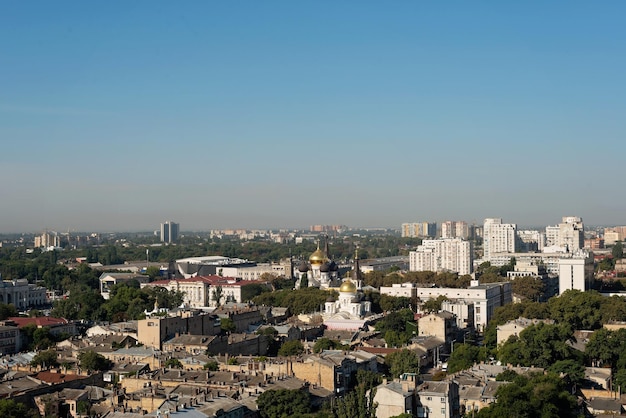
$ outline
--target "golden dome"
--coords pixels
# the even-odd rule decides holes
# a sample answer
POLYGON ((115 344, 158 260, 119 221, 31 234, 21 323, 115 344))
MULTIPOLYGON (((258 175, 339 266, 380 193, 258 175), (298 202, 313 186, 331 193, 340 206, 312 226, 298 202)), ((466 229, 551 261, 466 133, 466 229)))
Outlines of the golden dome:
POLYGON ((309 259, 309 262, 314 265, 320 265, 326 262, 327 258, 323 251, 318 248, 315 252, 312 253, 309 259))
POLYGON ((346 279, 342 284, 339 289, 340 292, 353 293, 357 292, 357 288, 355 284, 349 279, 346 279))

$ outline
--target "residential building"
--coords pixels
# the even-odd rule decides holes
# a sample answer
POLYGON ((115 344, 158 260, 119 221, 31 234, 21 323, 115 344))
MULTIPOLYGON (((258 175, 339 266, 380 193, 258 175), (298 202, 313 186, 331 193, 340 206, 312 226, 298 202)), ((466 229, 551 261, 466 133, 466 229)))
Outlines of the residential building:
POLYGON ((18 327, 11 321, 0 321, 0 356, 3 356, 7 354, 13 354, 19 352, 21 348, 21 335, 18 327))
POLYGON ((517 226, 514 224, 503 224, 501 218, 488 218, 484 220, 483 231, 483 257, 484 261, 491 261, 492 254, 501 253, 514 253, 516 250, 516 232, 517 226))
POLYGON ((168 243, 174 243, 178 241, 179 235, 179 230, 180 224, 170 221, 166 221, 160 225, 160 238, 161 242, 168 243))
POLYGON ((558 247, 563 248, 565 252, 573 252, 584 247, 584 226, 581 217, 565 216, 557 226, 550 226, 546 227, 546 247, 558 247))
POLYGON ((388 418, 404 414, 418 417, 439 418, 455 418, 460 416, 460 409, 458 383, 451 381, 444 381, 438 382, 432 381, 419 383, 419 376, 412 374, 404 374, 397 380, 390 382, 384 380, 382 384, 377 386, 374 400, 377 404, 376 413, 376 418, 388 418))
POLYGON ((441 224, 441 238, 460 238, 465 240, 469 239, 470 235, 469 225, 463 221, 446 221, 441 224))
POLYGON ((451 300, 458 301, 456 300, 465 301, 474 305, 474 316, 473 321, 476 328, 479 332, 482 332, 490 320, 496 308, 512 302, 511 282, 480 284, 476 281, 472 281, 472 285, 467 288, 450 288, 420 287, 416 288, 417 297, 422 301, 426 301, 430 299, 435 299, 440 296, 444 296, 451 300))
POLYGON ((175 315, 162 317, 156 316, 137 321, 137 338, 138 342, 146 346, 161 349, 163 341, 171 339, 177 335, 187 334, 198 335, 215 335, 220 333, 221 327, 219 317, 199 311, 187 310, 189 311, 178 311, 175 315))
POLYGON ((432 313, 421 317, 418 321, 419 336, 433 336, 438 338, 447 343, 449 343, 454 340, 458 330, 456 322, 456 318, 453 313, 445 311, 441 311, 436 313, 432 313))
POLYGON ((410 271, 430 271, 439 272, 446 271, 455 272, 461 275, 470 274, 472 271, 472 259, 473 253, 471 243, 459 238, 443 238, 432 240, 424 240, 416 250, 409 253, 409 265, 410 271))
POLYGON ((505 342, 512 336, 519 336, 520 333, 531 325, 535 325, 541 322, 548 324, 554 324, 554 320, 529 319, 521 317, 520 318, 513 320, 507 322, 507 323, 497 326, 497 346, 505 342))
POLYGON ((401 237, 411 237, 413 238, 418 237, 427 237, 432 238, 436 237, 437 229, 437 224, 428 222, 416 222, 412 223, 403 223, 401 227, 401 237))
POLYGON ((559 269, 559 295, 568 290, 574 290, 586 291, 592 289, 594 278, 594 261, 592 253, 580 251, 567 258, 560 258, 558 263, 559 269))
POLYGON ((57 248, 61 246, 61 238, 56 232, 52 232, 45 231, 41 235, 35 236, 34 241, 34 248, 57 248))

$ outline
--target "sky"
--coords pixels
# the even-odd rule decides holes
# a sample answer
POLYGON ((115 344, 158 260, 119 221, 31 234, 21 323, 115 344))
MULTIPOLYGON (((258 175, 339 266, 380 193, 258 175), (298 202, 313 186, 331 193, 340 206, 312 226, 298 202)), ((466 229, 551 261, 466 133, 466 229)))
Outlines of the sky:
POLYGON ((181 231, 229 228, 304 228, 314 224, 342 224, 352 227, 399 227, 402 222, 458 220, 481 223, 484 218, 497 217, 519 225, 556 225, 563 216, 581 216, 586 224, 625 224, 624 168, 626 120, 626 1, 513 2, 319 1, 53 1, 0 2, 0 232, 75 231, 150 231, 168 219, 180 223, 181 231))

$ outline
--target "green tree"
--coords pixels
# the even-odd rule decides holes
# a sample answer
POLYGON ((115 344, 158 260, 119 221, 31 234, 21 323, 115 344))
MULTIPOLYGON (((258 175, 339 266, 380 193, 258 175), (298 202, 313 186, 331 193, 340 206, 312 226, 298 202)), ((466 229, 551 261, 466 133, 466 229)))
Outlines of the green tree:
POLYGON ((358 370, 356 376, 356 385, 354 389, 336 400, 333 406, 333 415, 337 418, 348 418, 357 417, 366 418, 375 417, 377 405, 373 400, 376 392, 376 386, 382 382, 379 374, 370 371, 358 370))
POLYGON ((422 304, 422 309, 423 311, 428 312, 437 312, 441 310, 441 308, 443 301, 448 300, 447 296, 441 295, 436 298, 432 299, 430 299, 422 304))
POLYGON ((223 296, 223 288, 220 286, 216 286, 212 291, 211 296, 211 300, 215 302, 216 306, 220 307, 223 296))
POLYGON ((545 290, 545 284, 541 278, 530 276, 523 277, 518 277, 513 280, 511 285, 513 293, 534 301, 538 301, 543 297, 545 290))
POLYGON ((92 350, 87 351, 83 352, 78 355, 79 365, 81 368, 90 372, 99 371, 109 370, 112 366, 112 362, 100 354, 92 350))
POLYGON ((481 351, 478 347, 468 344, 456 344, 454 350, 451 354, 448 361, 448 373, 454 373, 458 371, 467 369, 471 367, 476 363, 485 359, 481 357, 481 351))
POLYGON ((278 351, 278 355, 283 356, 296 356, 302 354, 304 351, 304 347, 301 341, 297 340, 291 340, 293 341, 288 341, 283 344, 278 351))
POLYGON ((547 370, 558 375, 562 375, 567 376, 568 381, 572 384, 580 385, 585 378, 585 368, 581 362, 571 359, 563 360, 557 361, 549 367, 547 370))
POLYGON ((229 317, 222 317, 224 318, 220 318, 220 326, 222 331, 228 333, 236 331, 236 326, 233 320, 229 317))
POLYGON ((13 304, 10 304, 0 303, 0 320, 4 320, 10 317, 14 317, 18 315, 18 312, 16 308, 13 304))
POLYGON ((37 411, 28 408, 25 404, 15 401, 11 399, 0 399, 0 415, 4 418, 32 418, 39 417, 37 411))
POLYGON ((211 360, 206 363, 205 364, 203 367, 205 370, 214 371, 218 371, 219 369, 219 365, 217 361, 211 360))
POLYGON ((183 364, 181 363, 179 359, 175 358, 170 358, 164 363, 164 367, 167 368, 174 368, 181 369, 183 368, 183 364))
POLYGON ((617 260, 623 258, 623 245, 621 241, 617 241, 613 246, 611 251, 613 259, 617 260))
POLYGON ((44 368, 44 369, 58 367, 60 362, 58 362, 56 350, 51 349, 49 350, 41 351, 35 355, 31 363, 32 366, 44 368))
POLYGON ((310 412, 310 396, 307 391, 301 390, 275 389, 264 391, 256 400, 261 418, 279 418, 302 415, 310 412))
POLYGON ((420 373, 420 358, 415 352, 407 349, 401 350, 388 354, 385 359, 385 363, 389 369, 391 375, 395 378, 404 373, 420 373))
POLYGON ((496 402, 480 410, 476 416, 480 418, 498 418, 502 417, 525 418, 539 417, 544 418, 573 418, 579 416, 576 398, 571 395, 558 375, 550 373, 546 375, 540 374, 528 376, 521 375, 516 377, 512 383, 499 387, 496 393, 496 402))
POLYGON ((148 266, 146 269, 146 274, 149 278, 151 282, 152 281, 160 277, 160 268, 156 266, 148 266))
POLYGON ((554 362, 561 360, 576 359, 577 357, 573 350, 566 342, 573 339, 572 331, 567 324, 560 324, 550 325, 541 322, 535 325, 530 326, 522 331, 518 337, 511 337, 502 345, 498 351, 498 357, 503 363, 518 364, 522 366, 533 366, 547 368, 551 366, 554 362))
POLYGON ((325 350, 328 350, 333 349, 337 346, 337 342, 326 337, 322 337, 317 339, 313 347, 313 352, 315 353, 319 353, 325 350))

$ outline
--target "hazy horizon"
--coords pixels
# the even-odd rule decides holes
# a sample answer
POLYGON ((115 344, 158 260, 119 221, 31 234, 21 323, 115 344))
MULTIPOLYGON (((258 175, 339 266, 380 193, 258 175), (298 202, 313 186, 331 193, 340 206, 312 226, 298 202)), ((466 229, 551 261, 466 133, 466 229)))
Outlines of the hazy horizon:
POLYGON ((56 231, 152 231, 168 219, 181 224, 181 230, 306 228, 315 224, 399 228, 403 222, 458 220, 481 224, 484 218, 495 217, 520 225, 555 225, 564 216, 581 216, 586 225, 625 225, 626 195, 621 192, 626 121, 626 27, 622 22, 626 7, 624 2, 512 3, 316 2, 121 2, 8 2, 0 6, 1 77, 5 81, 0 98, 0 135, 4 147, 0 156, 0 233, 56 231))

